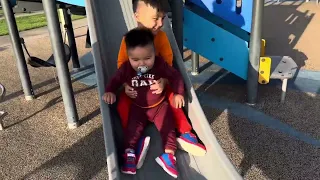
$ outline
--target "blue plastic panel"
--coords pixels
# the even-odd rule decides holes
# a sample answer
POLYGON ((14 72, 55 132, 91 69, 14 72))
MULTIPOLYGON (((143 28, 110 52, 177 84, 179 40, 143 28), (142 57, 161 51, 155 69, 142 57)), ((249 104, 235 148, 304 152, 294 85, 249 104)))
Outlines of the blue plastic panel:
POLYGON ((249 55, 248 43, 240 38, 228 32, 205 19, 189 10, 184 7, 184 27, 183 31, 184 35, 184 46, 199 54, 223 68, 246 80, 247 78, 247 71, 248 67, 249 55))
POLYGON ((194 4, 187 4, 189 5, 185 5, 184 7, 196 14, 213 23, 214 24, 227 31, 248 42, 249 42, 250 38, 250 33, 233 24, 226 20, 213 14, 206 10, 194 4))
POLYGON ((239 14, 235 13, 237 12, 236 5, 236 0, 187 0, 214 14, 226 20, 248 32, 251 32, 252 13, 253 1, 254 0, 242 0, 242 2, 241 13, 239 14), (215 1, 221 2, 221 4, 219 4, 215 1))
POLYGON ((69 4, 78 6, 85 7, 85 0, 58 0, 61 2, 69 4))
POLYGON ((13 8, 17 3, 16 2, 16 0, 10 0, 10 4, 13 8))

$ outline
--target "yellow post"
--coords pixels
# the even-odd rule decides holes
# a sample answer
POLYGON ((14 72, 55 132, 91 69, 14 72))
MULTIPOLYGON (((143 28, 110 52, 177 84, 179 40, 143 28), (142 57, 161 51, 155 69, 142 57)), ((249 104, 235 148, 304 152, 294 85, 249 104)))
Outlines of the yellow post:
POLYGON ((58 14, 61 26, 63 38, 66 44, 68 43, 68 38, 69 37, 65 36, 66 31, 64 27, 65 25, 65 21, 64 16, 63 9, 59 8, 58 10, 58 14))
POLYGON ((260 57, 264 57, 265 55, 266 41, 267 40, 263 39, 261 41, 261 50, 260 57))
POLYGON ((260 84, 265 84, 269 83, 270 78, 271 64, 271 58, 269 57, 260 57, 259 74, 259 78, 258 80, 260 84))

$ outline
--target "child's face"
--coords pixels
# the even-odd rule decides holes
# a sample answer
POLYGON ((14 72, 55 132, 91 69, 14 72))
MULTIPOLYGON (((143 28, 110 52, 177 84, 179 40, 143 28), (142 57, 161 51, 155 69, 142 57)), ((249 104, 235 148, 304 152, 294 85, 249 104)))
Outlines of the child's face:
POLYGON ((137 8, 135 15, 135 17, 139 27, 144 27, 149 29, 152 30, 153 34, 156 35, 163 25, 163 21, 165 16, 165 13, 163 12, 158 12, 158 9, 154 8, 149 5, 148 5, 143 2, 139 2, 137 8))
POLYGON ((137 71, 139 66, 146 66, 148 69, 149 71, 153 67, 155 59, 155 55, 154 46, 152 45, 148 45, 144 47, 137 47, 132 49, 128 49, 128 55, 130 63, 134 70, 137 71))

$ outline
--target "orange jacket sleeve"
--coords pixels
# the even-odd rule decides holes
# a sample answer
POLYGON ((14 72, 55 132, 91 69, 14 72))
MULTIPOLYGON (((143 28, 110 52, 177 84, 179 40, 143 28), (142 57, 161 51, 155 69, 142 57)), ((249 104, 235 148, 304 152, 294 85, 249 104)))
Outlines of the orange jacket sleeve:
POLYGON ((171 66, 173 65, 173 54, 170 43, 167 36, 165 32, 162 32, 161 35, 161 37, 159 37, 159 41, 160 45, 158 48, 159 48, 158 51, 161 57, 171 66))
POLYGON ((118 55, 117 68, 120 68, 123 63, 127 61, 128 61, 127 49, 126 48, 125 39, 123 38, 121 42, 121 43, 118 55))

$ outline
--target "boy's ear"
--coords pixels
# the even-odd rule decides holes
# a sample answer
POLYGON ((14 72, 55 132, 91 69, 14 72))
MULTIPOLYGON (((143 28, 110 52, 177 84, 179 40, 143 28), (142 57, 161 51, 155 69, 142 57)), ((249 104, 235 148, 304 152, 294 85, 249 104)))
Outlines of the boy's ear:
POLYGON ((134 15, 135 20, 138 21, 139 19, 139 13, 135 12, 134 15))

